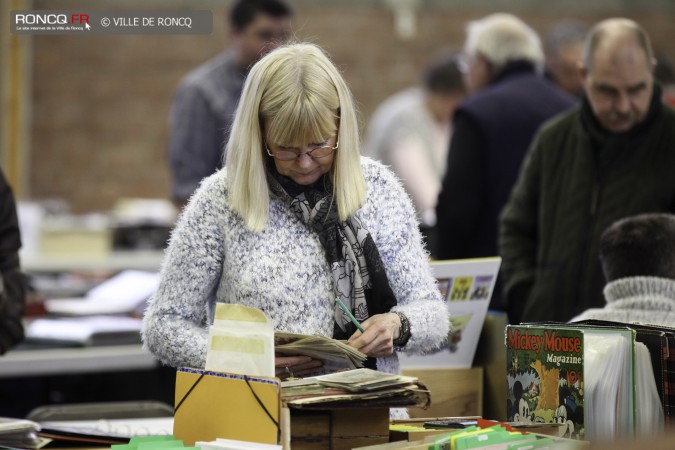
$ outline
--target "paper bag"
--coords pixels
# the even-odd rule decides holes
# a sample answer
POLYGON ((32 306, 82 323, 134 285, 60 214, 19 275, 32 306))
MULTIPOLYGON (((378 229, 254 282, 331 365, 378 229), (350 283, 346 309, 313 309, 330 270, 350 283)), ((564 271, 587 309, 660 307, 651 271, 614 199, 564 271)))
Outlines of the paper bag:
POLYGON ((218 303, 216 307, 214 322, 209 331, 209 346, 207 352, 205 369, 213 371, 244 374, 252 376, 275 377, 274 360, 274 328, 263 312, 258 309, 240 305, 218 303))

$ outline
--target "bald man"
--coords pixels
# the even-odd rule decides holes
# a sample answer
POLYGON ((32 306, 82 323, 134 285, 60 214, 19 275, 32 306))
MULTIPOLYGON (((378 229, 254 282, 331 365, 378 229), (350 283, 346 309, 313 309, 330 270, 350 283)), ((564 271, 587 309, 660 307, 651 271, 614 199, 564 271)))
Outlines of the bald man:
POLYGON ((598 255, 599 239, 602 230, 620 218, 647 212, 675 212, 675 111, 661 102, 661 92, 653 77, 655 62, 648 34, 636 23, 628 19, 615 18, 600 22, 591 29, 585 41, 581 74, 585 94, 579 107, 554 119, 543 126, 535 137, 510 198, 500 216, 500 252, 503 258, 503 276, 505 300, 511 323, 548 320, 566 321, 588 308, 603 306, 602 288, 604 281, 598 255))

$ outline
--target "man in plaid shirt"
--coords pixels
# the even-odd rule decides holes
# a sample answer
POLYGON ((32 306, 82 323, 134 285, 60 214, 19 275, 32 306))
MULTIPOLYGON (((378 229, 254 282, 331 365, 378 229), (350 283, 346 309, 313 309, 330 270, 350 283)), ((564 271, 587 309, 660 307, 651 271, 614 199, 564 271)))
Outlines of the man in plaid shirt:
POLYGON ((208 176, 223 166, 225 157, 223 153, 242 87, 249 69, 261 56, 287 41, 291 31, 292 10, 279 0, 238 0, 231 9, 229 19, 231 31, 230 39, 231 44, 226 51, 193 70, 183 78, 176 92, 170 115, 169 159, 172 178, 172 197, 178 208, 183 206, 204 177, 208 176))

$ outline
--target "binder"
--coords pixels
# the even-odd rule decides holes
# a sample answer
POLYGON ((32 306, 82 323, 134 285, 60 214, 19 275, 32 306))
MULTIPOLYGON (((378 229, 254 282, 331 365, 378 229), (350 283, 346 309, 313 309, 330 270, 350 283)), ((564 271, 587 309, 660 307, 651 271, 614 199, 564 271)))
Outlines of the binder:
POLYGON ((188 368, 181 368, 177 370, 175 395, 174 436, 188 445, 193 445, 197 441, 211 441, 219 438, 273 444, 280 444, 280 398, 281 384, 278 379, 217 372, 188 368))
POLYGON ((623 323, 592 319, 582 321, 573 323, 573 325, 590 326, 625 327, 636 331, 636 341, 644 343, 649 348, 657 388, 665 416, 665 425, 669 427, 675 425, 675 328, 663 326, 637 323, 623 323))

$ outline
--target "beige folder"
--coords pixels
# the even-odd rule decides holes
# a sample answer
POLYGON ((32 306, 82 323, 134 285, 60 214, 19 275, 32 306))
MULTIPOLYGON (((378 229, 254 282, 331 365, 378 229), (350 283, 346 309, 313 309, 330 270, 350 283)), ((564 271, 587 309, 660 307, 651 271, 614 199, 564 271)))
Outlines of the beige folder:
POLYGON ((184 442, 186 446, 192 446, 197 441, 210 441, 219 438, 274 444, 279 444, 280 393, 281 385, 278 379, 208 371, 186 368, 180 368, 177 373, 175 394, 176 408, 174 418, 174 436, 184 442))

